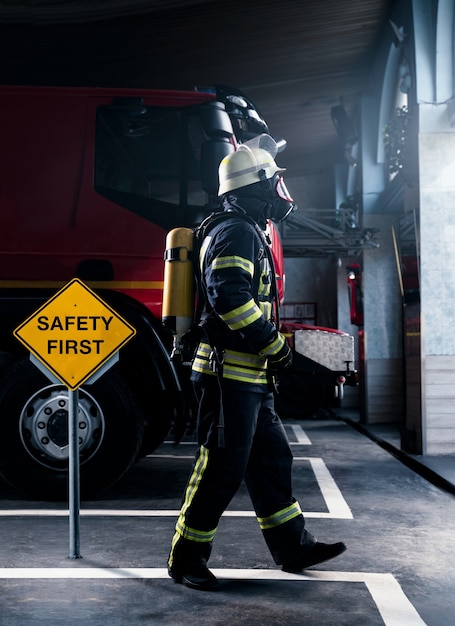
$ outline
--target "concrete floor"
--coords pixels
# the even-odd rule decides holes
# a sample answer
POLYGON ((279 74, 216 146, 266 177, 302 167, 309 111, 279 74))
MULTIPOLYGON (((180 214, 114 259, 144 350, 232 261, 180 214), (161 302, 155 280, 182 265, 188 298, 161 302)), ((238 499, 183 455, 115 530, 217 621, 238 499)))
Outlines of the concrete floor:
POLYGON ((436 445, 436 451, 431 455, 417 455, 406 453, 401 450, 401 446, 400 425, 396 423, 364 425, 360 424, 357 413, 352 411, 341 411, 341 413, 347 421, 358 428, 362 432, 396 456, 403 462, 428 479, 429 481, 450 493, 455 495, 455 454, 447 454, 441 444, 441 450, 439 453, 436 445))
POLYGON ((447 626, 454 623, 455 553, 455 500, 451 494, 429 482, 372 439, 342 420, 321 419, 284 422, 293 449, 295 493, 307 517, 307 526, 321 541, 347 541, 348 551, 339 558, 306 571, 303 575, 285 574, 275 567, 261 536, 245 488, 239 491, 220 524, 210 564, 222 584, 218 593, 192 591, 174 583, 167 576, 166 559, 183 488, 190 469, 195 444, 188 440, 177 447, 165 442, 152 456, 142 459, 120 483, 97 500, 82 502, 80 524, 81 559, 69 559, 69 525, 65 504, 30 501, 0 482, 0 626, 23 626, 49 624, 53 626, 81 624, 88 626, 185 625, 246 625, 389 626, 447 626))

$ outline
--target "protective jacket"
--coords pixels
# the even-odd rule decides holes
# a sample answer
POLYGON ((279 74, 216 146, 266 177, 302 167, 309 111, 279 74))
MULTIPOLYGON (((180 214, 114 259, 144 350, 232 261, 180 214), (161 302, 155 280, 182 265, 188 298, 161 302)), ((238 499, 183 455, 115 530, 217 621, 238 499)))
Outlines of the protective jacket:
POLYGON ((222 378, 231 386, 249 384, 251 391, 267 391, 270 382, 267 372, 267 358, 275 356, 284 346, 285 338, 277 329, 274 322, 274 302, 276 290, 276 278, 271 255, 267 250, 268 242, 254 223, 230 206, 227 218, 213 228, 204 239, 200 254, 201 279, 204 286, 206 300, 205 309, 202 315, 202 324, 205 334, 198 347, 192 370, 192 380, 197 382, 210 377, 216 377, 216 369, 211 361, 214 346, 222 353, 222 378))

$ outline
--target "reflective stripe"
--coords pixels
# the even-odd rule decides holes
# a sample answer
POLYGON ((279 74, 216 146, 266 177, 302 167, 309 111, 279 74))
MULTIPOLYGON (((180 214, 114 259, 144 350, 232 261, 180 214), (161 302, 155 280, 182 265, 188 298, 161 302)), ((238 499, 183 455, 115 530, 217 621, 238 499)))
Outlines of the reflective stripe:
MULTIPOLYGON (((231 364, 235 366, 252 368, 260 370, 266 370, 265 358, 260 355, 230 350, 226 349, 224 352, 224 364, 231 364)), ((208 343, 201 341, 198 347, 197 353, 197 357, 204 361, 208 360, 212 349, 208 343)))
POLYGON ((211 347, 208 343, 201 341, 199 344, 197 351, 197 355, 201 358, 209 358, 211 351, 211 347))
POLYGON ((260 353, 265 357, 272 356, 278 353, 283 347, 285 343, 285 337, 279 332, 276 339, 264 348, 260 353))
POLYGON ((254 264, 249 260, 245 258, 234 255, 230 256, 218 257, 212 261, 211 268, 214 271, 229 268, 234 268, 241 269, 245 271, 252 277, 254 273, 254 264))
POLYGON ((194 497, 203 474, 208 464, 208 449, 200 445, 198 458, 196 462, 185 493, 184 503, 181 510, 181 517, 184 516, 185 512, 190 505, 194 497))
POLYGON ((189 481, 185 494, 184 502, 181 509, 180 514, 175 527, 176 533, 183 538, 198 542, 212 542, 218 528, 208 531, 201 531, 187 526, 185 522, 186 513, 192 502, 197 491, 203 475, 207 467, 209 460, 209 450, 201 445, 199 449, 199 454, 189 481))
MULTIPOLYGON (((249 173, 257 172, 261 169, 267 169, 276 163, 271 164, 272 159, 270 155, 270 161, 266 161, 262 163, 258 163, 255 165, 235 171, 231 173, 227 173, 223 174, 225 180, 230 180, 249 173)), ((257 158, 257 152, 255 152, 255 158, 257 158)))
POLYGON ((189 527, 183 524, 179 516, 176 526, 176 533, 183 538, 188 540, 197 542, 201 543, 206 542, 212 542, 216 534, 217 528, 213 529, 215 530, 205 532, 196 530, 189 527))
POLYGON ((269 297, 271 292, 272 280, 272 272, 267 258, 264 258, 261 263, 261 271, 258 289, 258 297, 264 299, 269 297))
POLYGON ((234 380, 251 384, 267 384, 268 381, 267 378, 266 370, 260 371, 249 371, 235 366, 231 366, 225 362, 223 366, 223 376, 228 379, 234 380))
POLYGON ((211 236, 206 236, 201 246, 199 260, 201 274, 203 271, 203 266, 206 253, 209 246, 211 242, 212 238, 211 236))
POLYGON ((250 299, 249 301, 241 306, 236 308, 225 314, 220 314, 221 319, 233 330, 238 330, 246 327, 262 317, 262 313, 260 309, 255 303, 254 299, 250 299))
POLYGON ((264 318, 264 319, 269 320, 271 319, 272 309, 272 303, 268 302, 259 302, 259 307, 261 311, 264 318))
MULTIPOLYGON (((267 384, 267 376, 266 363, 264 357, 258 355, 229 350, 225 350, 223 369, 223 377, 233 380, 255 384, 267 384)), ((192 367, 194 371, 202 374, 215 375, 211 369, 209 359, 211 351, 210 345, 202 341, 198 346, 197 354, 192 367)))
POLYGON ((285 523, 298 516, 302 514, 300 506, 297 501, 288 507, 270 516, 262 518, 257 517, 258 522, 260 526, 261 530, 271 529, 285 523))
POLYGON ((241 352, 229 350, 226 350, 225 357, 225 363, 235 365, 241 367, 243 366, 258 369, 265 369, 266 367, 264 357, 254 354, 241 352))
POLYGON ((270 289, 270 284, 260 281, 259 287, 258 290, 258 297, 264 299, 266 299, 269 295, 271 290, 270 289))
POLYGON ((216 377, 216 372, 213 372, 210 364, 209 359, 212 349, 207 343, 201 342, 198 347, 197 352, 192 365, 192 370, 199 373, 211 375, 216 377))

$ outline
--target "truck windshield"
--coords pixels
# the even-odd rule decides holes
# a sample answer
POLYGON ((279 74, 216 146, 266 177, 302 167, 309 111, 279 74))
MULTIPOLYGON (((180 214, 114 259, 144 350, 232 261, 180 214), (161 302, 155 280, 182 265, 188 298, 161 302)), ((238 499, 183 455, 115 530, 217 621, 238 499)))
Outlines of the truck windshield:
POLYGON ((108 106, 100 106, 97 111, 95 147, 95 188, 98 193, 116 203, 167 229, 180 225, 190 225, 199 219, 202 207, 207 205, 208 197, 201 187, 200 164, 201 145, 206 140, 196 108, 147 107, 139 103, 115 103, 108 106))

